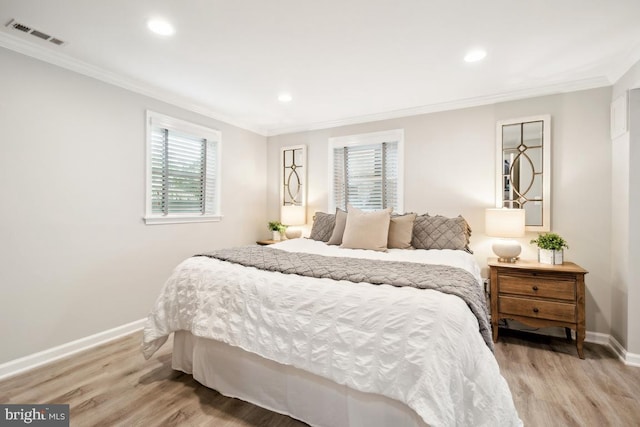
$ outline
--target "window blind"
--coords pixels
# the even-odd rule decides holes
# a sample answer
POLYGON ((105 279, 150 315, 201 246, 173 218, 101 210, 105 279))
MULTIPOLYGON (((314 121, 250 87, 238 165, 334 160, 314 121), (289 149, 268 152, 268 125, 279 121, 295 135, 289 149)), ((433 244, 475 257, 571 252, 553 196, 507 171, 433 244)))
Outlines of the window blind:
POLYGON ((215 214, 216 200, 216 190, 217 165, 215 141, 211 141, 185 133, 159 126, 151 126, 151 201, 152 213, 156 215, 187 214, 215 214))
POLYGON ((398 142, 384 142, 374 144, 338 147, 334 148, 333 192, 336 206, 346 210, 348 204, 364 210, 383 209, 389 207, 398 208, 398 142))

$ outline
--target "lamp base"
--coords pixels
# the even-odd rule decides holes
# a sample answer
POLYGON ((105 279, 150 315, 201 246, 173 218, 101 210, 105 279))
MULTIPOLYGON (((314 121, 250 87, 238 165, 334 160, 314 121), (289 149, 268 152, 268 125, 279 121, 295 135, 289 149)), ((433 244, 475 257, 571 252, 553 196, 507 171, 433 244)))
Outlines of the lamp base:
POLYGON ((287 239, 291 239, 300 238, 302 234, 302 230, 300 228, 296 228, 288 227, 285 231, 285 235, 287 239))
POLYGON ((521 247, 518 241, 512 240, 503 239, 493 242, 492 248, 493 252, 498 256, 498 261, 508 263, 515 263, 519 258, 521 251, 521 247))
POLYGON ((498 261, 498 262, 507 263, 514 263, 518 261, 519 259, 519 257, 509 258, 500 258, 499 256, 498 261))

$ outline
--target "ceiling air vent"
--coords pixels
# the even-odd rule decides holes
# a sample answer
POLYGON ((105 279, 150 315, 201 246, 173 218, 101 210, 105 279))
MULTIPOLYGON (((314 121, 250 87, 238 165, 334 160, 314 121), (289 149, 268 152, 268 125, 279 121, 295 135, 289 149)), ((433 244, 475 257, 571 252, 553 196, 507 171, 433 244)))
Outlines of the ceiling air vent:
POLYGON ((24 33, 29 34, 42 40, 50 42, 56 45, 61 46, 65 44, 65 42, 57 38, 51 36, 38 30, 32 28, 28 26, 17 22, 13 18, 7 23, 6 27, 14 29, 24 33))

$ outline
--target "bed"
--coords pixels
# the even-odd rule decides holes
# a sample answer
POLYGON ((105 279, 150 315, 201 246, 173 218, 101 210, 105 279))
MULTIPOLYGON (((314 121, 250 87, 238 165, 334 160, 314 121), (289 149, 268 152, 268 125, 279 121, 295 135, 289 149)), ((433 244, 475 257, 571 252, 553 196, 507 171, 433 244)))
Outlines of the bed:
MULTIPOLYGON (((328 239, 292 239, 267 247, 254 246, 214 252, 188 258, 177 267, 165 285, 147 321, 141 350, 147 359, 174 333, 173 368, 193 375, 196 380, 228 396, 236 397, 316 426, 522 426, 513 404, 512 396, 493 355, 486 311, 474 300, 463 295, 451 282, 466 281, 467 293, 483 295, 479 268, 470 252, 458 249, 390 249, 375 251, 328 244, 328 239), (425 273, 430 281, 445 281, 438 290, 420 284, 425 273)), ((418 245, 412 223, 411 244, 418 245)))

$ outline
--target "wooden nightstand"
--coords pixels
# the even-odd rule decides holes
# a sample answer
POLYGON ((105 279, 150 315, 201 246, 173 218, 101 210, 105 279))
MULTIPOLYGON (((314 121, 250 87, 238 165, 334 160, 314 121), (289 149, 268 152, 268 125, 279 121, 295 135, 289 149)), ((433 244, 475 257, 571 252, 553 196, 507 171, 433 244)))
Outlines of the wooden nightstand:
POLYGON ((540 264, 536 261, 520 260, 515 263, 499 263, 496 258, 491 258, 487 261, 490 268, 490 285, 491 319, 494 343, 498 338, 498 323, 500 319, 513 319, 533 327, 544 327, 557 326, 566 328, 567 338, 571 339, 570 329, 576 330, 576 346, 579 357, 584 360, 583 345, 585 337, 585 286, 584 277, 588 272, 576 264, 569 262, 559 265, 540 264))
POLYGON ((262 246, 264 246, 269 245, 281 242, 279 241, 273 240, 267 239, 269 240, 260 240, 255 243, 262 246))

